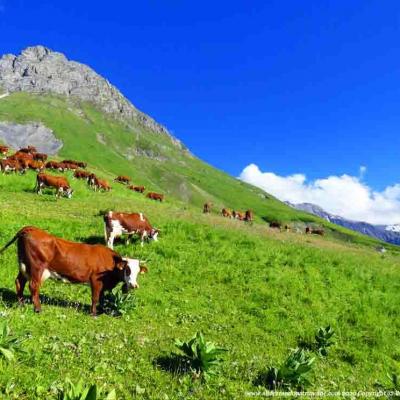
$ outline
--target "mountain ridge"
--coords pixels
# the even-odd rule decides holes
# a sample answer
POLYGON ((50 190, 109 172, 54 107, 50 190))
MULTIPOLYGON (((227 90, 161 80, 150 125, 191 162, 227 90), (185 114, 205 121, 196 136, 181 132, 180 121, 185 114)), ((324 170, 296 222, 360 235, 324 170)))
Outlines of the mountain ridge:
POLYGON ((90 102, 96 105, 104 112, 129 123, 132 119, 154 132, 167 135, 176 146, 183 147, 180 141, 171 134, 167 128, 157 122, 152 118, 138 109, 114 86, 106 79, 94 71, 91 67, 78 62, 69 60, 63 53, 54 51, 42 45, 27 47, 19 55, 9 54, 3 55, 0 59, 0 85, 6 92, 11 93, 20 91, 34 93, 51 93, 90 102))
POLYGON ((330 222, 367 235, 391 244, 400 245, 400 227, 397 225, 376 225, 361 221, 353 221, 337 215, 332 214, 326 211, 321 207, 312 203, 298 203, 296 204, 286 201, 286 204, 298 210, 304 211, 320 217, 330 222))

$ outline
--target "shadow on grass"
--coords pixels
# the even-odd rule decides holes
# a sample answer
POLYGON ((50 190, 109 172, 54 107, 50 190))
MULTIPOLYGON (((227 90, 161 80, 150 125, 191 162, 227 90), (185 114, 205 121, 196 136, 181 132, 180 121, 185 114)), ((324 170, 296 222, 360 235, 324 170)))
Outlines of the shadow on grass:
POLYGON ((190 360, 183 356, 176 354, 172 353, 169 355, 165 355, 158 357, 153 361, 153 365, 157 368, 175 375, 181 375, 186 374, 191 372, 190 364, 190 360))
MULTIPOLYGON (((59 307, 68 308, 72 308, 86 314, 90 313, 90 306, 77 301, 73 301, 56 298, 40 294, 40 300, 42 305, 51 305, 59 307)), ((12 291, 6 288, 0 288, 0 301, 4 302, 7 306, 11 307, 19 303, 16 294, 12 291)), ((24 296, 25 304, 31 304, 31 300, 29 296, 24 296)))
POLYGON ((84 237, 80 237, 76 239, 79 241, 88 244, 100 244, 104 245, 105 244, 105 240, 104 236, 96 235, 90 235, 92 236, 84 237))

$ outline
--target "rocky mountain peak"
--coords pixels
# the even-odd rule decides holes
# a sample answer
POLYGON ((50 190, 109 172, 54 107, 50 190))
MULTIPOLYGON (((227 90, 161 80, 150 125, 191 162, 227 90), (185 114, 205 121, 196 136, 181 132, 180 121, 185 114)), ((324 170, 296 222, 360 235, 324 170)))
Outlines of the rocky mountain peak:
POLYGON ((40 46, 29 47, 22 51, 20 55, 7 54, 0 58, 0 87, 9 92, 52 93, 91 102, 103 111, 127 122, 135 120, 143 126, 157 133, 168 135, 173 143, 181 148, 181 143, 171 135, 165 127, 159 124, 150 117, 137 109, 120 93, 118 89, 88 66, 77 62, 68 60, 64 54, 60 53, 39 45, 40 46))

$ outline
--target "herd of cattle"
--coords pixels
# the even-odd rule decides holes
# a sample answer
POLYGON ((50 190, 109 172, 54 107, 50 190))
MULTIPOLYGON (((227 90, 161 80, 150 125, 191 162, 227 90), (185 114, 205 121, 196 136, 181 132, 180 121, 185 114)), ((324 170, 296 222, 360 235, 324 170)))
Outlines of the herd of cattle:
MULTIPOLYGON (((87 163, 80 161, 73 160, 53 161, 47 161, 48 155, 43 153, 39 153, 34 146, 30 146, 20 149, 12 155, 7 156, 10 147, 1 145, 0 148, 0 154, 5 158, 0 160, 0 168, 3 174, 13 172, 25 173, 28 169, 38 172, 35 189, 38 194, 41 194, 43 188, 52 188, 56 190, 56 197, 64 196, 70 198, 72 197, 73 191, 66 177, 49 175, 43 172, 46 169, 61 172, 74 171, 73 178, 85 180, 89 187, 96 191, 103 191, 107 192, 111 190, 111 186, 107 180, 98 178, 95 174, 85 170, 87 163)), ((114 180, 120 183, 127 184, 128 189, 140 193, 144 193, 146 187, 131 185, 130 177, 124 176, 119 176, 114 180)), ((162 202, 165 199, 163 194, 152 192, 148 192, 145 197, 162 202)))

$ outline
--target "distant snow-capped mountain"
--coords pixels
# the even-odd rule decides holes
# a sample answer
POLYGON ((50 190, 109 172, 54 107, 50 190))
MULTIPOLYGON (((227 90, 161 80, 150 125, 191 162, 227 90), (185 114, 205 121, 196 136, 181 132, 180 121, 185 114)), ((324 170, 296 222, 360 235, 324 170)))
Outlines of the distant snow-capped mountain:
POLYGON ((375 225, 360 221, 354 221, 346 219, 340 216, 334 215, 327 212, 317 205, 310 203, 303 203, 295 204, 288 202, 285 203, 296 209, 310 213, 320 217, 330 222, 367 235, 393 244, 400 245, 400 224, 387 225, 375 225))

